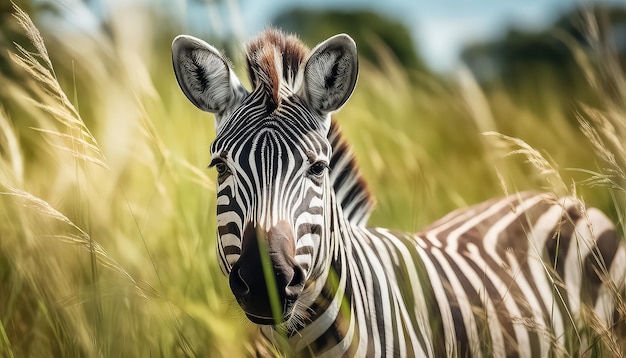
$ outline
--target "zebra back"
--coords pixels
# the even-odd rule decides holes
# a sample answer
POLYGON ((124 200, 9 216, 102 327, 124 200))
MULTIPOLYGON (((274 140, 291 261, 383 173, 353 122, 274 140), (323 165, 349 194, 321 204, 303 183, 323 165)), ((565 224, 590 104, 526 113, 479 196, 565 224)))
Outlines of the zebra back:
POLYGON ((417 237, 417 243, 430 270, 431 282, 440 285, 432 289, 439 304, 432 305, 432 315, 443 317, 432 326, 433 332, 452 332, 446 339, 447 350, 438 353, 449 353, 454 341, 462 343, 455 348, 475 356, 482 346, 490 347, 496 356, 542 356, 549 352, 559 357, 564 351, 581 354, 592 347, 596 340, 621 336, 618 331, 601 332, 612 324, 619 326, 624 315, 616 310, 613 300, 623 297, 626 250, 623 243, 609 219, 596 208, 589 208, 577 199, 570 197, 558 198, 548 194, 523 192, 501 199, 493 199, 467 208, 456 210, 425 228, 417 237), (485 292, 475 291, 477 287, 484 287, 485 292), (500 341, 492 337, 503 337, 500 341), (488 321, 496 316, 496 321, 488 321))

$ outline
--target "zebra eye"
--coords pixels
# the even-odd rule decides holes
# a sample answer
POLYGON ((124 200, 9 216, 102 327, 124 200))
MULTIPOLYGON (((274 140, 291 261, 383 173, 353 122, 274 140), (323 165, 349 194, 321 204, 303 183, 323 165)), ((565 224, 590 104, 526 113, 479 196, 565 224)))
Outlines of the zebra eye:
POLYGON ((308 174, 312 176, 318 177, 322 176, 327 166, 326 162, 318 161, 314 163, 308 168, 308 174))
POLYGON ((218 173, 218 175, 222 176, 228 172, 228 168, 226 164, 224 163, 217 163, 215 167, 218 173))
POLYGON ((219 159, 214 159, 209 166, 210 167, 215 167, 216 170, 218 174, 218 176, 222 176, 227 174, 228 172, 229 174, 229 169, 226 163, 219 159))

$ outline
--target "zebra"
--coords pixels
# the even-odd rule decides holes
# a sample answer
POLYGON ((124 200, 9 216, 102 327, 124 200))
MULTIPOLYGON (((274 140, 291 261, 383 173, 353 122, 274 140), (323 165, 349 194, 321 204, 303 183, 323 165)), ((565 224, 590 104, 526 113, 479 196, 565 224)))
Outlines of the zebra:
POLYGON ((599 209, 587 207, 578 199, 525 191, 454 211, 414 235, 366 225, 375 203, 353 155, 332 114, 346 103, 357 85, 358 63, 356 44, 346 33, 333 36, 309 50, 297 37, 270 28, 246 45, 246 63, 252 91, 245 88, 223 55, 216 48, 195 37, 179 34, 172 43, 173 72, 182 91, 197 108, 214 114, 216 136, 210 147, 211 167, 217 171, 217 258, 236 300, 248 319, 260 327, 256 355, 386 357, 437 357, 466 356, 525 357, 583 355, 609 347, 624 337, 624 285, 626 269, 626 247, 612 222, 599 209))

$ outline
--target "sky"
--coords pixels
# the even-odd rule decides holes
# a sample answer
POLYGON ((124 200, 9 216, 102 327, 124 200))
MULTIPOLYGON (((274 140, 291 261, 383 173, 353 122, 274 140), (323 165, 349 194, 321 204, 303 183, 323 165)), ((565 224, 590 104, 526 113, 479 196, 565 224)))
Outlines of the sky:
MULTIPOLYGON (((459 64, 459 54, 464 44, 498 38, 512 25, 520 29, 539 30, 548 26, 561 14, 577 4, 591 3, 595 0, 363 0, 261 0, 240 0, 227 2, 226 11, 220 10, 219 15, 215 16, 216 11, 212 11, 210 24, 217 24, 216 32, 227 22, 233 26, 242 38, 249 38, 270 24, 271 19, 283 11, 291 8, 300 7, 319 9, 327 8, 342 9, 369 9, 398 19, 408 27, 423 58, 430 67, 437 71, 451 71, 459 64)), ((192 10, 193 18, 192 22, 206 22, 201 19, 207 12, 192 10)), ((617 3, 626 4, 626 0, 607 0, 603 3, 617 3)))
MULTIPOLYGON (((528 30, 540 30, 548 26, 561 14, 577 4, 592 3, 596 2, 626 4, 626 0, 341 0, 172 0, 90 0, 91 6, 102 8, 126 5, 133 2, 147 2, 169 7, 188 24, 188 33, 194 35, 209 33, 219 36, 229 33, 233 33, 242 39, 248 39, 271 24, 271 20, 283 11, 298 7, 318 9, 369 9, 396 18, 408 27, 424 60, 432 69, 442 72, 453 70, 459 65, 459 54, 464 44, 495 39, 504 35, 510 26, 528 30)), ((68 4, 78 0, 57 0, 68 4)), ((77 9, 70 5, 66 6, 70 9, 77 9)), ((76 16, 85 18, 85 14, 76 16)))
MULTIPOLYGON (((556 0, 538 0, 511 1, 503 0, 437 0, 426 1, 420 0, 398 0, 394 1, 346 1, 354 7, 363 6, 397 18, 407 25, 426 63, 436 70, 448 70, 456 65, 461 47, 464 43, 496 37, 505 30, 509 23, 514 22, 519 26, 524 26, 530 28, 538 28, 546 25, 554 18, 554 14, 558 4, 556 0)), ((258 10, 251 10, 249 15, 244 12, 242 16, 249 16, 244 23, 254 23, 254 14, 263 11, 261 3, 257 1, 258 10)), ((333 1, 318 1, 316 6, 321 6, 322 2, 333 5, 333 1)), ((304 6, 309 1, 294 1, 304 6)))

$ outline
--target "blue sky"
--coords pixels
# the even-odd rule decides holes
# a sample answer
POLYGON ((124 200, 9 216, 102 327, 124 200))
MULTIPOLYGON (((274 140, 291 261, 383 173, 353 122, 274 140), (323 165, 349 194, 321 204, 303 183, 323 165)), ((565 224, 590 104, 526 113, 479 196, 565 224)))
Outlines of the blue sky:
MULTIPOLYGON (((457 64, 459 51, 465 43, 496 38, 504 33, 510 25, 526 29, 540 29, 547 26, 564 11, 577 4, 593 2, 580 0, 396 0, 347 0, 343 1, 323 0, 312 1, 308 0, 240 0, 226 2, 229 6, 220 10, 201 11, 186 9, 193 21, 207 23, 202 17, 210 17, 211 31, 220 31, 225 27, 232 26, 241 37, 246 38, 252 36, 270 23, 271 19, 283 10, 295 7, 348 9, 367 8, 397 18, 408 26, 425 61, 433 68, 440 71, 453 70, 457 64)), ((626 0, 609 0, 605 2, 626 4, 626 0)))
MULTIPOLYGON (((458 55, 463 45, 469 42, 489 40, 503 35, 509 26, 532 30, 546 27, 563 12, 577 4, 599 2, 594 0, 382 0, 222 0, 222 6, 217 6, 213 0, 91 0, 91 4, 103 9, 140 2, 151 3, 180 15, 188 25, 185 29, 187 33, 200 36, 209 32, 218 36, 228 33, 234 33, 242 39, 248 39, 270 24, 271 19, 283 11, 295 7, 349 9, 365 8, 391 16, 403 22, 409 28, 424 59, 433 69, 440 71, 454 70, 458 62, 458 55), (200 8, 197 3, 209 4, 200 8)), ((618 3, 626 5, 626 0, 601 0, 605 3, 618 3)), ((65 3, 80 3, 80 0, 58 0, 65 3)), ((85 21, 85 14, 74 13, 75 18, 81 18, 85 21)), ((67 6, 76 10, 75 6, 67 6)))

